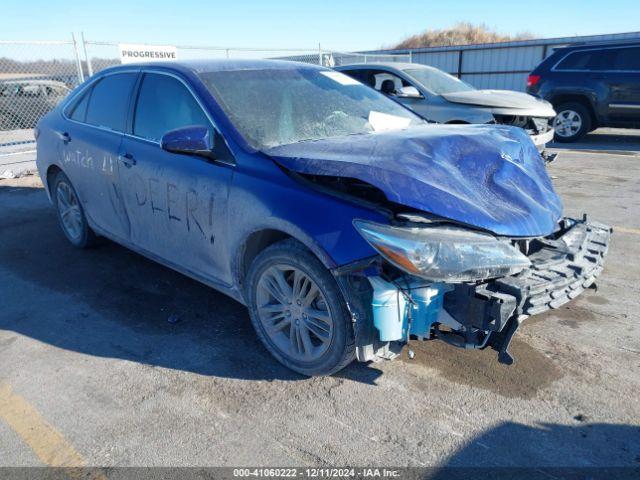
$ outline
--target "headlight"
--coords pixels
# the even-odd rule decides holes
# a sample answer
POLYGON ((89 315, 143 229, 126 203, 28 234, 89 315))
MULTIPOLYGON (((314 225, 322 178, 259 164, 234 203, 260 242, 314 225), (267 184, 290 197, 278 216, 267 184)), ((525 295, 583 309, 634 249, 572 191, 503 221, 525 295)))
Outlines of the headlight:
POLYGON ((529 259, 507 242, 497 239, 491 235, 474 232, 460 228, 437 226, 429 226, 413 228, 395 227, 362 220, 354 220, 354 226, 370 245, 391 263, 408 273, 433 281, 456 282, 474 281, 511 275, 519 272, 530 265, 529 259))

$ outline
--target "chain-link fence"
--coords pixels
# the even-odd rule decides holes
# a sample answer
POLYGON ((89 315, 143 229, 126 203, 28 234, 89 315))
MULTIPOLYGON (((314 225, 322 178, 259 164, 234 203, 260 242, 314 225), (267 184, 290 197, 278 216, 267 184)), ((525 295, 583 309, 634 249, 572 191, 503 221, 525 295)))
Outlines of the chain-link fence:
POLYGON ((392 62, 390 63, 400 62, 411 63, 412 59, 410 54, 368 54, 353 52, 330 51, 322 52, 322 66, 332 67, 357 63, 392 62))
MULTIPOLYGON (((176 46, 176 56, 178 60, 219 59, 240 59, 273 58, 293 60, 309 63, 319 64, 321 57, 319 49, 269 49, 211 46, 176 46)), ((85 40, 83 44, 87 73, 91 75, 105 68, 120 64, 120 44, 115 42, 109 42, 85 40)))
MULTIPOLYGON (((72 35, 69 41, 32 42, 24 41, 0 41, 0 175, 5 166, 13 162, 22 162, 23 155, 35 150, 33 129, 40 118, 58 104, 73 88, 96 72, 121 63, 121 43, 86 40, 83 35, 77 40, 72 35)), ((387 62, 411 62, 411 54, 398 55, 379 53, 365 54, 328 50, 319 46, 315 48, 284 48, 278 49, 213 46, 175 46, 177 60, 214 59, 278 59, 303 62, 331 67, 352 63, 387 62)))
MULTIPOLYGON (((279 49, 270 49, 212 46, 176 46, 177 58, 181 60, 214 59, 278 59, 302 62, 332 67, 352 63, 389 62, 411 62, 411 54, 365 54, 327 50, 319 46, 314 49, 285 48, 279 49)), ((110 66, 120 64, 119 43, 84 40, 82 42, 87 65, 87 73, 90 75, 110 66)))
POLYGON ((33 158, 26 158, 25 154, 34 150, 33 128, 41 117, 57 105, 71 90, 83 80, 79 54, 75 43, 72 39, 68 41, 35 42, 17 41, 0 41, 0 160, 0 175, 4 172, 6 166, 24 162, 30 162, 33 158))

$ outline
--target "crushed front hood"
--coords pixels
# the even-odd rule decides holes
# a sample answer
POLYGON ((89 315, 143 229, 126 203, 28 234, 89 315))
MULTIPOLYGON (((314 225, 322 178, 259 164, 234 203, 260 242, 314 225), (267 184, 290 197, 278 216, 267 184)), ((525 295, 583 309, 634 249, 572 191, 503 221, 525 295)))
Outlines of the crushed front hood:
POLYGON ((478 125, 428 125, 399 131, 331 138, 270 148, 264 152, 283 166, 298 173, 353 178, 366 182, 382 190, 390 201, 493 232, 499 235, 530 237, 547 235, 555 230, 562 211, 562 204, 553 187, 540 155, 524 130, 515 127, 478 125))
POLYGON ((525 114, 533 116, 550 117, 555 117, 555 112, 552 106, 547 102, 543 100, 522 92, 503 90, 472 90, 442 94, 442 96, 449 102, 504 109, 511 109, 518 110, 519 115, 525 114))

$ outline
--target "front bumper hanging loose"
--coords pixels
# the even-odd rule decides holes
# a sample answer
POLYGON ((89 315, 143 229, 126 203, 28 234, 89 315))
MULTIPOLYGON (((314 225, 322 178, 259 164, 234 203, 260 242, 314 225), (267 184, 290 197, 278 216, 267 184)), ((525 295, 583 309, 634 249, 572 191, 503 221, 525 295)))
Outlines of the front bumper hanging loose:
POLYGON ((590 222, 586 216, 581 220, 563 219, 556 235, 534 240, 538 243, 536 251, 528 256, 531 261, 531 266, 518 274, 475 285, 459 285, 446 296, 445 309, 467 330, 480 330, 492 335, 489 344, 499 352, 498 361, 507 364, 513 363, 513 357, 508 353, 508 348, 515 333, 525 319, 548 310, 558 308, 576 297, 592 284, 602 271, 612 231, 611 227, 595 222, 590 222))

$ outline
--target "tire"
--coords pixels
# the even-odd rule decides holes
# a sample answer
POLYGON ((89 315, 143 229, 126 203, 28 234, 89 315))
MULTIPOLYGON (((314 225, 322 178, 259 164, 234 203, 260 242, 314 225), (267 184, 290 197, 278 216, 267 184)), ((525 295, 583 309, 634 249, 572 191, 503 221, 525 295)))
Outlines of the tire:
POLYGON ((576 102, 566 102, 555 107, 557 115, 554 120, 555 140, 564 143, 573 142, 578 140, 591 130, 592 120, 590 112, 582 103, 576 102))
POLYGON ((84 211, 77 194, 73 186, 67 176, 62 172, 58 172, 53 179, 52 184, 51 192, 59 223, 63 232, 71 244, 78 248, 87 248, 94 245, 96 241, 96 236, 89 226, 84 211))
POLYGON ((333 276, 313 254, 296 240, 288 239, 269 246, 256 257, 249 270, 246 283, 246 295, 251 321, 259 338, 270 353, 281 363, 290 369, 306 376, 330 375, 342 369, 355 358, 355 345, 353 328, 346 303, 333 276), (284 280, 291 290, 283 286, 279 280, 284 280), (285 290, 292 294, 283 296, 285 290), (313 286, 317 287, 317 294, 314 293, 313 286), (302 292, 296 296, 296 291, 302 292))

